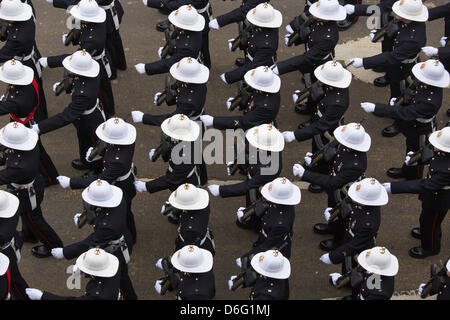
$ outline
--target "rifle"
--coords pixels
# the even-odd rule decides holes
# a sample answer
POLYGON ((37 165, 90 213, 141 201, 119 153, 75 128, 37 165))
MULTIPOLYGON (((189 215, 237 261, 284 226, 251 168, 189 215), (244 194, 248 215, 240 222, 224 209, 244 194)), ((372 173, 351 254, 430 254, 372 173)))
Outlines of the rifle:
POLYGON ((410 102, 412 98, 415 94, 415 89, 420 82, 416 79, 412 80, 409 76, 406 80, 407 84, 408 82, 408 87, 406 88, 405 89, 402 95, 399 99, 397 99, 394 105, 396 107, 401 106, 401 105, 410 103, 410 102))
POLYGON ((399 28, 398 24, 399 20, 395 18, 391 18, 393 19, 391 20, 385 24, 382 28, 378 29, 374 36, 372 40, 374 43, 378 41, 385 36, 392 38, 392 37, 399 29, 399 28))
POLYGON ((88 161, 93 161, 94 158, 98 155, 102 154, 105 150, 107 146, 107 143, 101 140, 99 140, 97 145, 91 152, 88 157, 88 161))
POLYGON ((1 20, 0 23, 0 41, 4 42, 5 40, 6 42, 9 32, 8 28, 9 24, 9 23, 3 20, 1 20))
POLYGON ((311 84, 311 86, 299 92, 298 97, 294 105, 295 106, 299 105, 300 104, 309 97, 311 97, 312 101, 318 101, 323 97, 324 93, 324 91, 322 83, 318 80, 311 84))
POLYGON ((337 281, 335 285, 337 289, 339 289, 345 286, 350 283, 351 287, 355 288, 356 287, 362 282, 363 278, 361 273, 359 272, 358 267, 352 268, 353 258, 352 256, 346 256, 344 259, 344 264, 345 274, 340 277, 337 281))
POLYGON ((58 85, 55 89, 55 95, 58 96, 65 90, 65 91, 68 95, 72 90, 73 86, 73 78, 71 77, 66 69, 64 69, 64 77, 63 79, 58 85))
POLYGON ((157 161, 157 159, 161 156, 162 156, 164 161, 168 161, 167 155, 167 151, 169 151, 169 156, 170 154, 171 147, 172 141, 171 143, 171 138, 162 133, 161 136, 161 141, 160 145, 156 148, 151 160, 153 162, 157 161))
POLYGON ((442 267, 440 271, 437 271, 437 264, 432 264, 430 268, 431 279, 427 282, 420 296, 423 299, 430 295, 431 291, 438 292, 441 287, 442 286, 446 284, 447 271, 445 265, 442 267))
POLYGON ((248 220, 252 215, 257 215, 255 216, 259 217, 263 216, 269 207, 269 203, 262 197, 261 197, 257 199, 257 189, 250 189, 249 192, 249 197, 252 202, 252 204, 244 209, 243 210, 244 215, 243 216, 241 220, 242 221, 244 222, 248 220))
POLYGON ((289 40, 287 46, 291 46, 300 39, 300 43, 305 43, 307 39, 307 38, 311 32, 310 26, 315 20, 313 16, 307 16, 305 12, 304 12, 299 16, 297 16, 294 20, 294 33, 290 35, 289 40), (304 22, 300 22, 300 18, 302 21, 304 22))
POLYGON ((161 59, 162 59, 166 58, 168 54, 172 55, 173 53, 173 48, 175 44, 175 39, 178 34, 178 30, 175 26, 173 30, 172 33, 170 28, 165 30, 164 31, 165 36, 166 40, 166 43, 163 48, 161 55, 161 59))
POLYGON ((163 280, 161 287, 161 295, 164 295, 168 290, 171 291, 174 289, 178 288, 180 280, 180 277, 178 273, 174 269, 168 258, 164 258, 161 262, 164 271, 166 275, 162 280, 163 280))
POLYGON ((239 105, 239 110, 243 110, 247 105, 249 100, 250 100, 251 96, 253 90, 243 82, 241 79, 238 83, 238 93, 234 99, 229 109, 230 111, 234 111, 239 105))
POLYGON ((332 137, 328 131, 324 131, 324 136, 330 141, 314 153, 311 157, 311 162, 308 166, 305 162, 304 166, 311 168, 315 166, 319 161, 323 159, 327 162, 329 162, 336 154, 339 143, 334 137, 332 137))
POLYGON ((0 166, 2 166, 6 164, 6 163, 7 153, 6 155, 8 148, 6 146, 2 145, 0 145, 0 166))
POLYGON ((85 208, 81 214, 78 220, 77 226, 79 230, 80 229, 87 223, 91 225, 92 223, 93 225, 96 216, 94 210, 89 210, 85 208))
POLYGON ((81 33, 81 29, 77 28, 72 28, 74 29, 71 29, 67 35, 67 36, 64 43, 65 46, 69 46, 70 42, 71 43, 74 45, 78 44, 80 39, 81 33))
POLYGON ((420 161, 423 163, 429 163, 434 154, 433 146, 432 145, 428 143, 427 145, 426 141, 426 137, 427 138, 425 134, 419 136, 419 145, 420 147, 418 151, 414 152, 409 161, 408 160, 408 165, 413 165, 419 162, 420 161))
POLYGON ((233 53, 238 48, 242 49, 240 50, 245 50, 247 46, 248 40, 248 35, 251 29, 252 29, 252 25, 241 21, 238 25, 238 31, 239 33, 237 37, 233 40, 231 50, 233 53))
POLYGON ((156 105, 159 106, 163 104, 165 101, 168 106, 174 105, 176 103, 177 91, 176 91, 180 85, 179 81, 175 81, 175 83, 171 84, 171 77, 167 75, 165 82, 165 89, 161 94, 157 100, 156 105))
POLYGON ((351 204, 351 199, 347 196, 347 191, 342 190, 346 195, 344 199, 343 199, 334 207, 330 210, 330 217, 328 221, 328 224, 332 222, 340 215, 342 219, 344 219, 348 217, 352 209, 351 204))

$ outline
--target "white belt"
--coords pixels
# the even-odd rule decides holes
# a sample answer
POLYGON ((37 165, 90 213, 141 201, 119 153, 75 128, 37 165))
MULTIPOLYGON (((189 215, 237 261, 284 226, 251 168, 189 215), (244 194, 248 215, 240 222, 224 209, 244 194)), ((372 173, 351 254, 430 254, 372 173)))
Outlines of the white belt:
POLYGON ((41 67, 39 61, 36 61, 36 59, 34 59, 35 52, 34 49, 34 45, 31 52, 31 53, 25 57, 15 56, 14 59, 22 62, 27 61, 31 59, 35 65, 38 75, 39 78, 41 78, 42 70, 41 72, 41 67))
POLYGON ((418 118, 415 120, 421 123, 425 123, 424 124, 432 122, 435 118, 435 116, 431 117, 433 118, 426 119, 422 118, 418 118))
POLYGON ((408 59, 406 59, 402 61, 400 62, 404 64, 409 64, 415 62, 416 62, 416 61, 419 56, 419 54, 417 54, 414 58, 408 59))
POLYGON ((441 189, 443 190, 450 190, 450 186, 446 186, 441 189))
POLYGON ((312 6, 314 4, 312 3, 308 0, 307 3, 308 6, 312 6))
POLYGON ((99 107, 99 99, 97 98, 95 106, 93 108, 86 110, 81 114, 83 115, 88 115, 94 112, 97 107, 99 107))
POLYGON ((253 62, 253 58, 254 59, 249 53, 247 53, 246 57, 251 61, 253 62))
POLYGON ((200 14, 206 11, 207 11, 210 6, 210 5, 209 1, 208 3, 204 8, 200 9, 199 9, 196 11, 200 14))
MULTIPOLYGON (((205 235, 202 239, 199 244, 199 246, 202 246, 206 240, 206 239, 210 239, 211 240, 209 232, 209 228, 207 228, 207 231, 205 235)), ((185 241, 180 232, 179 235, 178 235, 181 241, 184 243, 185 241)))
POLYGON ((11 246, 12 248, 15 252, 17 260, 17 262, 20 262, 21 258, 20 249, 16 248, 15 244, 15 240, 13 236, 12 239, 1 247, 0 246, 0 251, 4 251, 5 250, 11 246))
POLYGON ((127 244, 123 235, 119 238, 119 239, 108 242, 108 246, 104 250, 108 252, 107 248, 108 250, 109 248, 111 254, 117 250, 118 249, 120 249, 121 250, 124 257, 125 261, 127 264, 130 262, 130 258, 127 244))
MULTIPOLYGON (((195 165, 194 167, 187 176, 187 178, 189 178, 195 173, 196 173, 197 170, 195 169, 197 168, 195 165)), ((168 170, 170 171, 168 172, 173 172, 173 168, 169 165, 168 170)))
POLYGON ((355 235, 351 229, 349 229, 348 232, 352 237, 355 237, 355 235))
POLYGON ((115 5, 115 1, 113 0, 110 5, 104 6, 99 6, 105 10, 110 10, 111 12, 112 17, 114 22, 115 28, 117 30, 118 30, 120 25, 119 20, 117 15, 117 11, 114 11, 113 8, 115 5))
POLYGON ((196 116, 189 117, 190 120, 194 121, 199 119, 202 114, 203 116, 204 110, 204 108, 202 108, 201 112, 196 116))
MULTIPOLYGON (((263 228, 262 227, 260 231, 262 235, 263 235, 266 239, 268 235, 267 234, 263 228)), ((289 236, 289 234, 288 234, 283 238, 282 242, 283 241, 287 240, 287 239, 289 236)))
POLYGON ((12 186, 16 189, 28 189, 32 187, 34 182, 34 179, 33 181, 27 184, 21 184, 11 183, 12 186))
POLYGON ((11 240, 0 247, 0 251, 3 251, 10 247, 14 241, 14 236, 11 240))
POLYGON ((127 174, 124 175, 117 178, 116 181, 123 181, 127 179, 128 179, 128 177, 132 174, 134 166, 134 164, 132 164, 130 169, 127 174))
POLYGON ((325 60, 329 58, 330 56, 332 58, 333 57, 331 52, 328 54, 323 58, 321 59, 324 60, 325 60))
POLYGON ((323 115, 319 109, 316 111, 317 116, 320 118, 324 117, 323 116, 323 115))
POLYGON ((35 192, 31 192, 35 180, 33 178, 33 181, 27 184, 21 184, 11 183, 11 184, 14 188, 18 190, 20 189, 24 189, 28 191, 29 198, 31 206, 32 211, 33 210, 37 208, 37 204, 36 193, 34 189, 33 191, 35 192))
POLYGON ((103 51, 100 55, 92 57, 95 61, 101 60, 101 62, 105 68, 105 69, 107 73, 108 78, 110 78, 112 74, 112 72, 109 61, 106 57, 105 50, 103 50, 103 51))

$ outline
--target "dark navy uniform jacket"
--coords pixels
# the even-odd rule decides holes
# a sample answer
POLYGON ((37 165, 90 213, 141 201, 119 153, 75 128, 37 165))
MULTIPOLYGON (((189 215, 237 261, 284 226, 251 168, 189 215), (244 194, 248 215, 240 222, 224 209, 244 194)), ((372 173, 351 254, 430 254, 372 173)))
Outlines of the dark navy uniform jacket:
POLYGON ((197 59, 199 55, 202 45, 202 32, 196 32, 185 30, 180 29, 177 36, 175 40, 174 53, 172 56, 150 63, 145 64, 145 71, 147 75, 166 73, 169 71, 171 66, 175 63, 179 62, 182 58, 187 57, 191 57, 197 59))
POLYGON ((415 124, 417 126, 417 130, 421 133, 431 133, 431 128, 430 124, 423 124, 415 119, 430 119, 436 115, 442 103, 443 95, 443 89, 438 87, 431 86, 423 83, 420 83, 416 89, 415 94, 410 103, 410 104, 397 107, 384 104, 376 104, 374 114, 378 116, 387 117, 406 122, 408 122, 404 124, 410 131, 415 124))
POLYGON ((8 280, 8 276, 9 270, 7 270, 4 275, 0 275, 0 300, 5 300, 8 298, 10 291, 10 280, 8 280))
MULTIPOLYGON (((123 8, 119 0, 96 0, 99 6, 108 6, 114 1, 117 12, 119 23, 121 23, 124 12, 123 8)), ((53 6, 57 8, 67 9, 68 7, 72 5, 76 5, 80 0, 54 0, 53 2, 53 6)), ((110 10, 105 10, 106 12, 106 21, 107 32, 110 33, 116 30, 112 15, 110 10)))
POLYGON ((248 46, 246 50, 246 57, 244 65, 232 71, 224 73, 227 83, 233 83, 242 79, 247 71, 262 66, 270 66, 274 63, 274 59, 278 48, 278 28, 264 28, 253 26, 250 32, 250 36, 248 42, 248 46), (251 59, 247 56, 251 56, 251 59))
POLYGON ((218 23, 220 27, 236 22, 244 21, 246 19, 246 15, 250 10, 254 8, 259 4, 266 2, 270 3, 270 0, 243 0, 241 6, 223 15, 219 16, 216 18, 218 23))
POLYGON ((213 123, 213 127, 220 130, 229 129, 237 129, 242 127, 243 131, 262 124, 269 124, 274 121, 278 113, 280 105, 280 92, 274 93, 270 93, 258 91, 255 91, 249 103, 248 110, 243 116, 219 117, 214 117, 213 123))
POLYGON ((134 186, 134 177, 133 173, 126 179, 122 181, 116 181, 116 179, 125 175, 130 171, 133 160, 133 158, 135 147, 135 143, 128 145, 113 145, 109 144, 105 150, 103 155, 104 167, 103 171, 98 175, 91 175, 70 179, 70 187, 73 189, 80 189, 88 187, 92 182, 98 179, 104 180, 122 189, 124 198, 128 203, 136 194, 136 190, 134 186))
POLYGON ((180 217, 180 220, 178 229, 179 237, 177 237, 175 242, 177 251, 187 245, 195 245, 203 249, 209 250, 214 256, 215 251, 210 240, 206 239, 203 244, 199 244, 205 237, 207 232, 210 214, 210 207, 209 204, 206 208, 198 210, 183 210, 179 217, 180 217))
MULTIPOLYGON (((81 33, 79 41, 80 48, 79 50, 85 49, 92 57, 99 56, 104 51, 106 42, 106 23, 81 23, 81 33)), ((62 61, 70 54, 65 54, 63 55, 55 56, 47 58, 48 66, 51 68, 58 67, 62 67, 62 61)), ((100 65, 103 64, 99 61, 100 65)))
POLYGON ((390 300, 394 292, 395 278, 394 276, 383 276, 377 275, 381 278, 380 284, 380 288, 378 289, 374 286, 369 285, 371 288, 368 287, 368 283, 376 284, 369 278, 374 275, 368 272, 364 272, 362 276, 363 276, 363 280, 360 286, 359 291, 359 295, 361 300, 390 300))
POLYGON ((177 98, 176 107, 175 111, 170 114, 156 115, 148 114, 144 114, 143 119, 143 123, 149 125, 160 126, 164 120, 176 114, 183 114, 187 116, 191 119, 197 117, 202 114, 205 105, 207 90, 207 84, 182 83, 177 89, 177 98))
POLYGON ((353 203, 352 204, 352 209, 349 219, 348 227, 346 228, 346 232, 344 236, 343 243, 337 248, 329 253, 330 260, 335 264, 343 262, 346 256, 353 256, 365 250, 373 247, 375 243, 374 237, 376 237, 380 224, 380 206, 363 206, 353 203))
POLYGON ((430 295, 438 294, 437 295, 437 300, 450 300, 450 278, 447 274, 445 277, 445 279, 446 283, 439 288, 439 289, 435 291, 433 287, 432 292, 431 290, 430 295))
POLYGON ((73 122, 82 115, 83 112, 93 108, 96 104, 98 96, 100 79, 99 76, 90 78, 91 77, 86 77, 78 76, 74 78, 73 85, 72 102, 61 112, 49 118, 38 123, 41 135, 42 134, 49 132, 65 126, 73 122))
POLYGON ((402 21, 398 22, 399 30, 393 40, 393 51, 384 52, 374 56, 363 58, 363 65, 365 69, 370 69, 378 66, 382 66, 387 68, 390 66, 399 66, 404 60, 415 58, 426 44, 426 30, 425 23, 421 22, 411 22, 407 24, 402 21))
POLYGON ((9 85, 6 93, 4 99, 0 103, 0 115, 8 114, 11 113, 20 118, 26 118, 38 104, 38 98, 33 83, 28 85, 9 85))
POLYGON ((49 292, 44 291, 41 300, 117 300, 119 295, 120 285, 120 269, 118 269, 117 273, 112 277, 107 278, 103 277, 92 277, 87 284, 84 295, 79 297, 61 296, 56 295, 49 292))
POLYGON ((445 24, 445 36, 449 37, 450 35, 450 2, 445 3, 447 4, 440 6, 436 6, 438 7, 428 9, 429 15, 428 21, 432 21, 440 18, 444 18, 445 24))
MULTIPOLYGON (((282 168, 282 152, 272 152, 271 155, 273 157, 278 157, 278 162, 279 166, 277 171, 272 174, 262 174, 262 168, 270 168, 272 161, 264 165, 258 160, 256 164, 249 164, 248 173, 251 178, 248 178, 243 182, 230 185, 223 185, 219 187, 220 197, 226 197, 241 196, 246 194, 250 189, 258 188, 271 181, 278 177, 281 172, 282 168)), ((249 157, 252 158, 253 154, 249 157)), ((269 169, 272 170, 273 168, 269 169)))
POLYGON ((261 219, 261 230, 257 241, 253 245, 253 247, 246 255, 250 256, 263 251, 278 249, 286 242, 289 243, 280 250, 283 256, 289 259, 291 254, 291 235, 293 231, 293 227, 295 216, 295 206, 282 205, 278 204, 270 203, 270 207, 266 212, 261 219))
POLYGON ((180 276, 180 281, 179 290, 177 294, 177 298, 181 300, 208 300, 212 299, 215 295, 215 281, 213 269, 205 273, 195 273, 179 272, 180 276))
POLYGON ((338 88, 327 86, 326 87, 324 96, 317 106, 318 111, 314 116, 310 125, 301 128, 293 131, 297 141, 303 141, 311 138, 315 135, 323 133, 328 130, 330 134, 339 126, 339 122, 349 106, 349 88, 338 88))
POLYGON ((332 173, 328 175, 317 173, 307 169, 304 173, 301 179, 310 183, 319 185, 327 189, 335 190, 340 189, 348 183, 355 181, 362 176, 367 168, 367 154, 364 152, 360 152, 341 145, 340 146, 333 162, 332 173))
MULTIPOLYGON (((94 222, 94 232, 85 239, 79 242, 74 243, 63 248, 63 254, 66 259, 70 260, 76 258, 81 254, 92 248, 98 247, 104 249, 110 241, 117 240, 123 236, 124 236, 131 256, 132 246, 131 236, 126 226, 126 205, 123 199, 119 206, 112 208, 97 208, 96 215, 94 222)), ((121 250, 119 249, 112 254, 116 255, 119 259, 120 262, 123 257, 121 250)))
POLYGON ((332 56, 334 53, 334 49, 339 39, 339 33, 336 21, 315 21, 310 25, 311 31, 306 44, 308 50, 303 54, 283 61, 276 64, 280 75, 286 73, 298 70, 303 73, 309 73, 314 71, 317 66, 321 65, 327 61, 332 60, 332 56))
POLYGON ((438 200, 440 204, 450 208, 450 203, 449 190, 442 190, 443 187, 450 186, 450 153, 446 153, 438 150, 430 162, 428 176, 424 179, 391 182, 391 190, 392 194, 405 193, 419 193, 421 200, 428 203, 428 206, 436 205, 438 200))
POLYGON ((209 0, 161 0, 160 3, 160 7, 164 9, 164 8, 170 11, 173 11, 184 5, 188 5, 190 4, 198 10, 201 9, 205 8, 209 2, 209 0))
POLYGON ((253 286, 250 295, 250 300, 288 300, 289 296, 289 284, 288 279, 278 279, 270 278, 260 275, 259 277, 253 286))

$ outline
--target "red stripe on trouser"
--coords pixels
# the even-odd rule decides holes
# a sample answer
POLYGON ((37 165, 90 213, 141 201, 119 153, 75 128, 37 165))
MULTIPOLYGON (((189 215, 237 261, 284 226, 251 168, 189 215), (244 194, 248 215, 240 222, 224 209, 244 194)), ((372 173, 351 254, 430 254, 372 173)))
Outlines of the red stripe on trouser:
POLYGON ((39 165, 41 168, 43 172, 46 176, 48 181, 51 183, 52 183, 52 180, 50 176, 41 161, 39 161, 39 165))
POLYGON ((436 212, 434 217, 432 226, 431 241, 431 251, 434 252, 434 234, 436 222, 438 214, 438 212, 436 212))
POLYGON ((13 285, 16 291, 22 300, 26 300, 25 299, 18 289, 15 283, 13 283, 13 285))
POLYGON ((7 299, 10 291, 11 285, 11 278, 9 269, 8 268, 6 272, 8 283, 8 290, 6 295, 5 300, 7 299))
POLYGON ((121 288, 119 288, 120 293, 123 300, 126 300, 123 294, 123 290, 122 292, 121 288))
POLYGON ((50 241, 41 233, 37 226, 36 226, 31 218, 30 212, 28 210, 27 212, 27 216, 30 222, 34 228, 44 241, 52 248, 54 248, 54 244, 53 246, 50 241))

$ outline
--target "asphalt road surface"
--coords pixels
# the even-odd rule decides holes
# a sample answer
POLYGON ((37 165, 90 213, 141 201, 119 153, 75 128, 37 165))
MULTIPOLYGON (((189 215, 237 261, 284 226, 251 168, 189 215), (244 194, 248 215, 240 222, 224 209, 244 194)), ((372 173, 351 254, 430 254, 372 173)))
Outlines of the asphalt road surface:
MULTIPOLYGON (((157 49, 164 44, 163 34, 156 31, 155 24, 166 18, 156 10, 144 7, 141 1, 121 1, 126 13, 120 30, 127 56, 128 70, 118 73, 118 79, 113 82, 117 115, 124 118, 133 110, 156 113, 172 113, 173 107, 155 107, 152 102, 154 93, 162 91, 165 75, 138 75, 133 65, 140 62, 147 63, 158 59, 157 49)), ((324 221, 322 213, 326 206, 326 194, 311 194, 303 188, 301 202, 296 208, 296 213, 291 261, 290 299, 322 299, 342 296, 349 293, 348 289, 337 290, 328 283, 328 273, 340 272, 340 265, 326 265, 318 260, 324 252, 319 249, 319 241, 327 238, 313 233, 312 228, 315 223, 324 221)), ((169 190, 151 195, 147 193, 138 194, 132 203, 138 232, 138 240, 129 265, 130 275, 139 299, 174 299, 174 292, 161 297, 154 289, 154 282, 164 274, 154 266, 158 258, 170 255, 173 251, 178 228, 160 214, 160 208, 169 195, 169 190)), ((420 203, 416 195, 396 195, 390 197, 389 204, 382 208, 382 219, 376 245, 387 247, 399 260, 400 269, 395 281, 395 290, 399 292, 416 290, 420 283, 428 280, 430 264, 445 261, 450 255, 449 237, 450 227, 447 219, 443 223, 442 249, 440 255, 418 261, 408 256, 408 249, 420 243, 409 235, 411 228, 418 226, 420 203)), ((257 235, 253 232, 239 229, 235 225, 235 211, 245 203, 244 197, 223 199, 211 197, 211 212, 210 227, 215 236, 216 250, 214 265, 216 284, 216 299, 248 299, 249 288, 232 292, 227 289, 227 279, 239 272, 234 260, 249 250, 257 235)), ((359 121, 367 115, 364 126, 372 138, 372 146, 368 154, 367 177, 375 177, 382 183, 390 180, 385 174, 388 168, 401 165, 404 158, 404 137, 383 138, 380 130, 393 121, 366 114, 358 104, 363 101, 387 103, 389 95, 388 88, 378 88, 369 83, 354 79, 350 88, 351 104, 345 116, 345 122, 359 121)), ((212 115, 230 115, 225 106, 227 98, 236 94, 236 85, 225 85, 219 78, 220 73, 234 69, 234 59, 243 56, 241 52, 229 53, 226 40, 236 36, 237 26, 231 25, 210 33, 210 46, 212 62, 205 113, 212 115)), ((68 190, 56 185, 46 189, 42 207, 45 217, 59 234, 66 245, 81 240, 91 232, 89 225, 80 230, 73 225, 73 215, 82 209, 81 192, 68 190)), ((32 245, 25 243, 19 268, 30 286, 62 295, 82 295, 86 281, 82 281, 80 290, 67 288, 68 269, 75 261, 34 258, 30 252, 32 245)), ((68 16, 63 10, 54 8, 44 1, 34 1, 38 19, 37 44, 43 56, 75 52, 74 47, 63 47, 60 36, 67 31, 65 21, 68 16)), ((72 125, 42 136, 43 142, 61 174, 72 177, 78 176, 83 173, 73 169, 69 163, 78 156, 76 133, 72 125)), ((152 163, 148 158, 148 151, 159 144, 160 129, 138 124, 134 162, 138 169, 138 178, 153 178, 164 174, 167 164, 160 162, 152 163)), ((281 131, 294 129, 308 118, 294 113, 291 95, 294 90, 302 88, 299 72, 282 75, 281 103, 277 124, 281 131)), ((287 48, 283 42, 284 28, 289 21, 302 11, 304 2, 295 0, 272 0, 273 5, 283 13, 284 19, 280 34, 278 57, 280 61, 303 52, 303 47, 287 48)), ((44 82, 49 113, 53 115, 64 109, 70 100, 69 94, 55 97, 51 90, 52 84, 62 79, 63 69, 44 69, 44 82)), ((301 160, 312 144, 308 141, 301 143, 294 142, 286 146, 284 152, 283 175, 292 179, 292 165, 301 160)), ((340 44, 365 37, 369 33, 363 17, 354 27, 340 34, 340 44)), ((427 23, 427 45, 439 46, 438 42, 444 31, 443 20, 427 23)), ((239 5, 239 1, 227 1, 211 0, 214 16, 228 12, 239 5)), ((209 178, 225 183, 229 179, 223 164, 208 166, 209 178)), ((444 126, 449 119, 445 116, 450 94, 445 90, 444 100, 438 116, 439 127, 444 126)), ((442 5, 445 1, 428 1, 429 5, 442 5)), ((350 55, 358 57, 359 51, 349 48, 350 55)), ((9 120, 4 116, 2 125, 9 120)))

